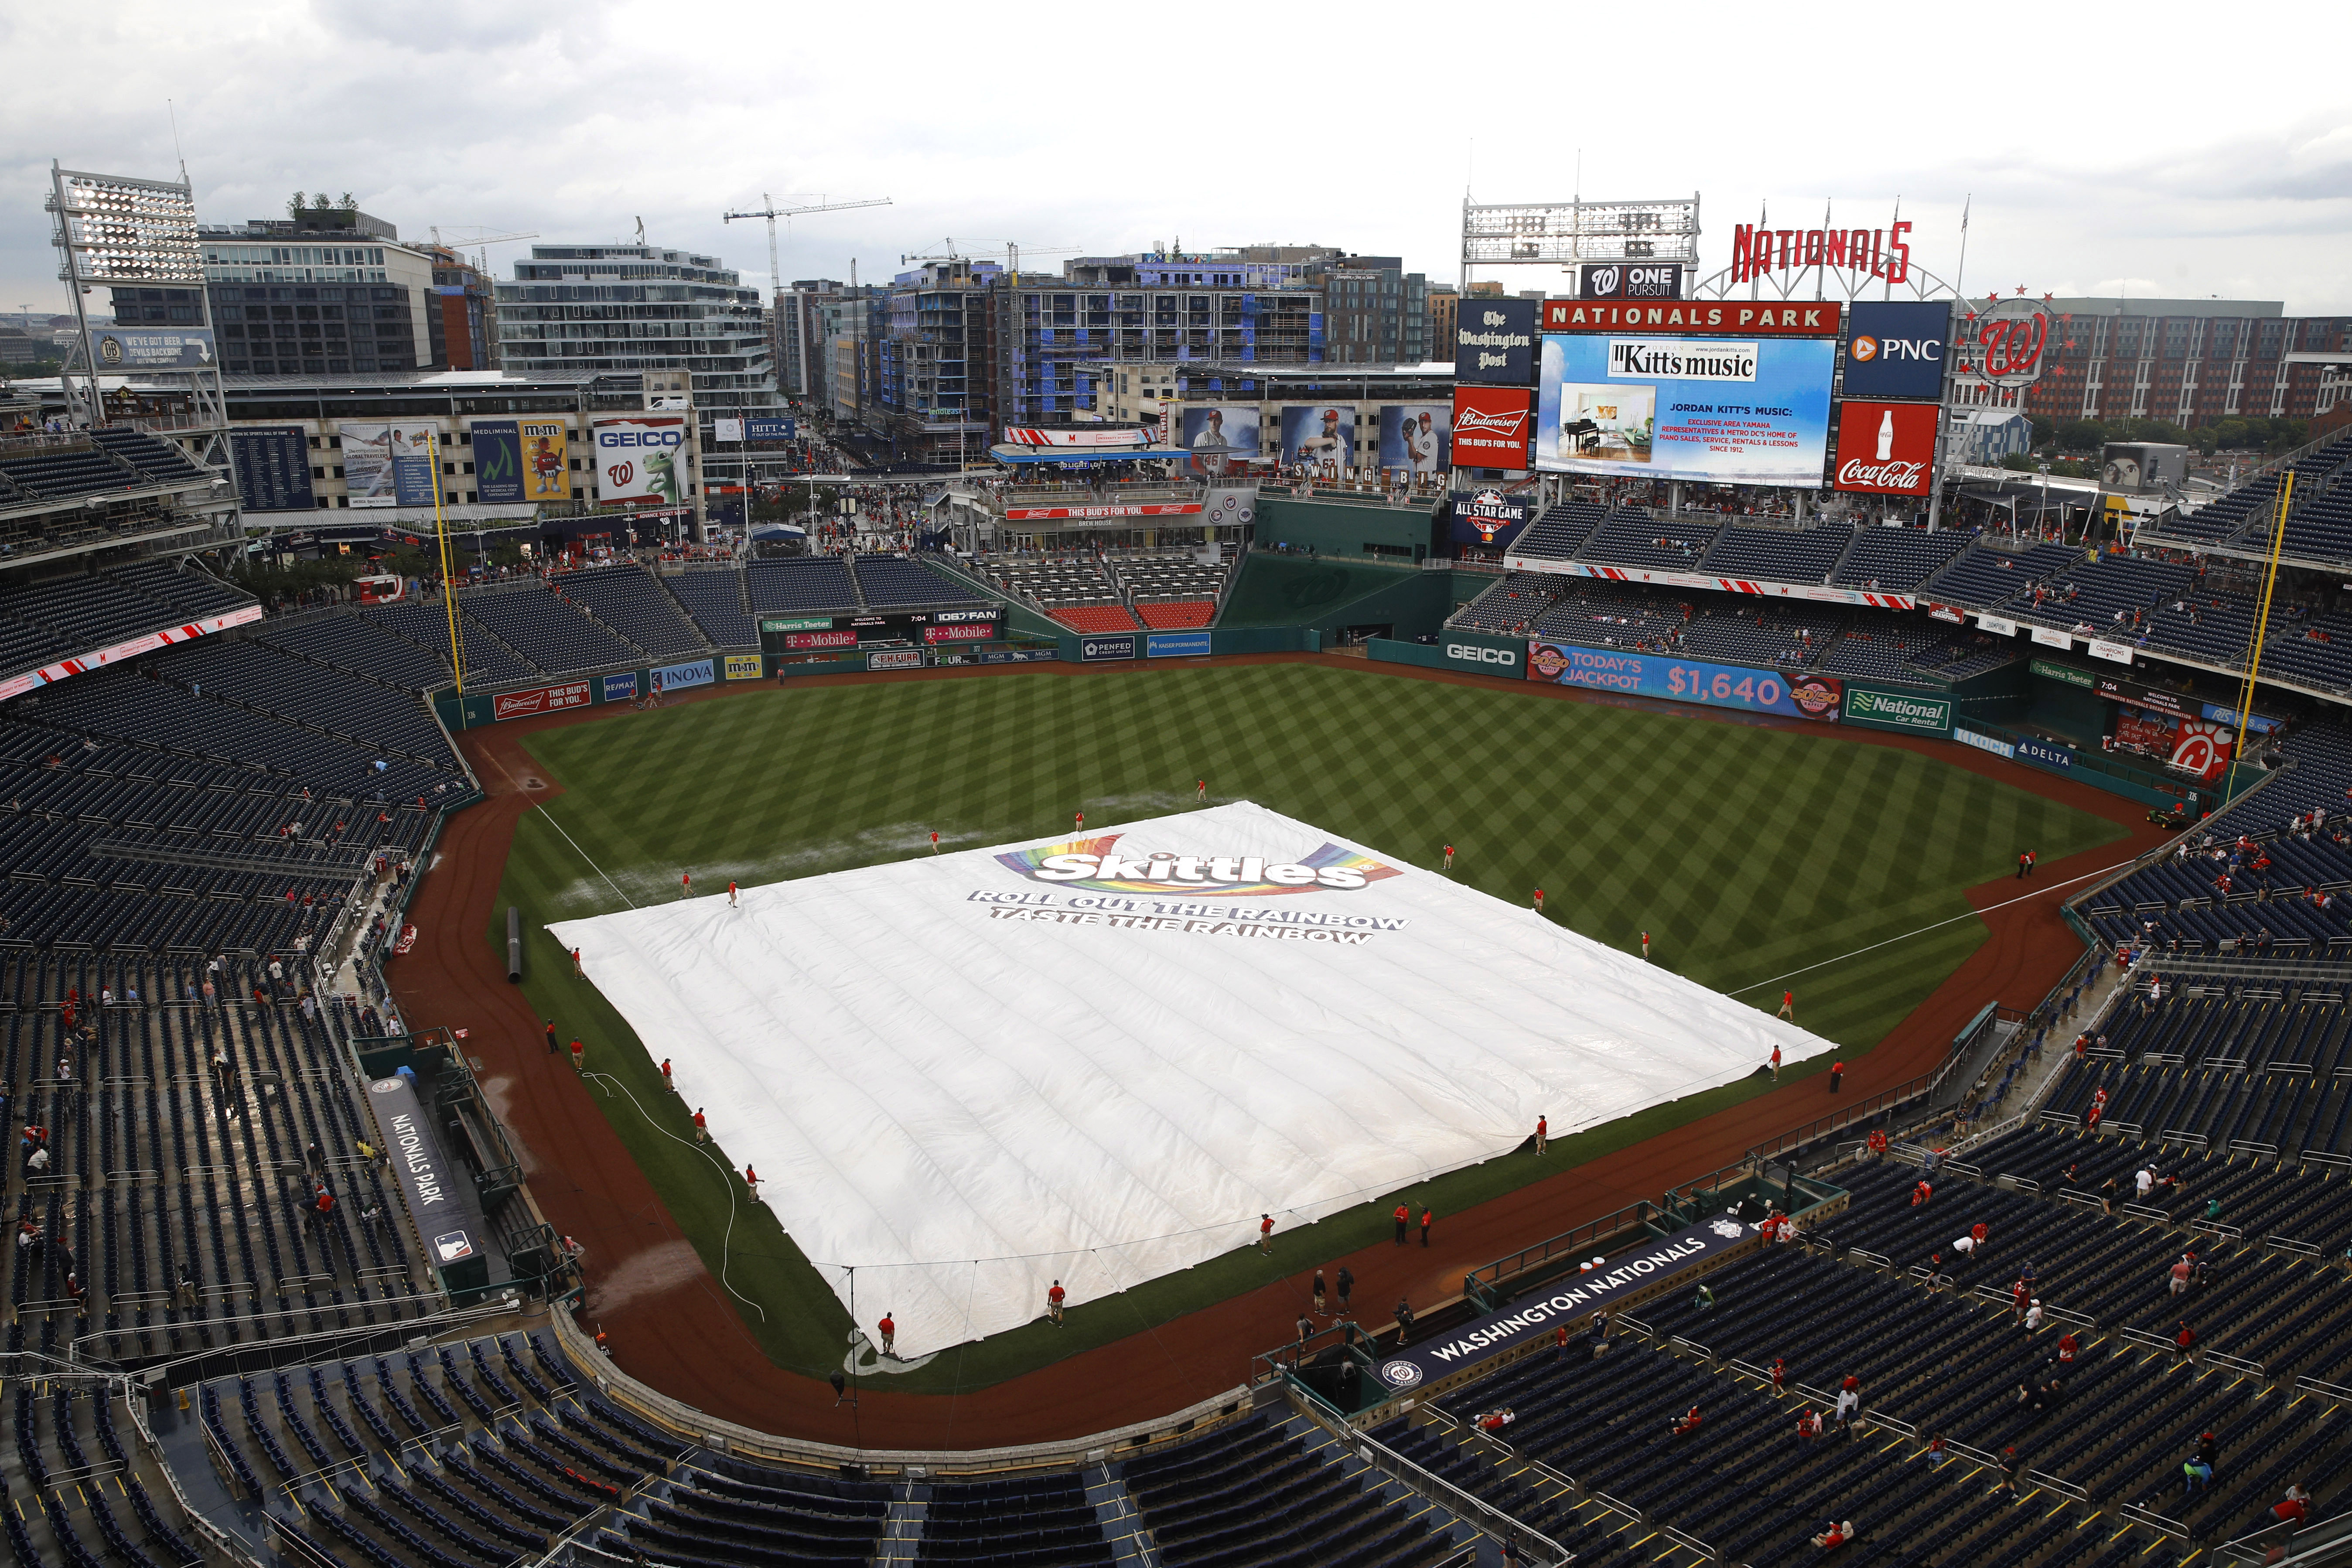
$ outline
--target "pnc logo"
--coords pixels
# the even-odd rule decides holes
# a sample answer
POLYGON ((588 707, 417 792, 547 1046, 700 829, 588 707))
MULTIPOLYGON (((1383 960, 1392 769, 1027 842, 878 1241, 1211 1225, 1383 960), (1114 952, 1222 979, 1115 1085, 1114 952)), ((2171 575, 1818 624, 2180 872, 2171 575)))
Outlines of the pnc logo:
POLYGON ((1449 643, 1445 647, 1446 656, 1450 658, 1469 662, 1510 666, 1516 664, 1517 656, 1512 650, 1449 643))
POLYGON ((1874 337, 1867 335, 1857 335, 1849 345, 1849 357, 1856 362, 1868 363, 1877 359, 1880 349, 1879 341, 1874 337))

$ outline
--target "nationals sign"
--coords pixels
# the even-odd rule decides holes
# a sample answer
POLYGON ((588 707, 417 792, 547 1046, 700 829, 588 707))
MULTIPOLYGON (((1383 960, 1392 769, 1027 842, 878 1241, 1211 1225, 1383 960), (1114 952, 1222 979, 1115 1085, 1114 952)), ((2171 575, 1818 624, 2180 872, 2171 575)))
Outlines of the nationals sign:
POLYGON ((1838 490, 1923 497, 1930 493, 1939 405, 1930 404, 1908 404, 1843 399, 1832 487, 1838 490))
POLYGON ((1968 312, 1959 335, 1959 370, 1999 387, 2022 387, 2040 380, 2053 318, 2046 303, 2014 296, 2005 300, 1994 298, 1985 307, 1968 312))
POLYGON ((1746 336, 1835 337, 1841 330, 1843 304, 1832 301, 1771 303, 1750 301, 1679 301, 1646 304, 1549 299, 1542 306, 1542 330, 1546 332, 1651 332, 1662 334, 1721 333, 1746 336))
POLYGON ((1454 461, 1459 466, 1522 470, 1528 468, 1528 451, 1534 426, 1532 394, 1529 388, 1457 384, 1454 393, 1452 438, 1454 461))

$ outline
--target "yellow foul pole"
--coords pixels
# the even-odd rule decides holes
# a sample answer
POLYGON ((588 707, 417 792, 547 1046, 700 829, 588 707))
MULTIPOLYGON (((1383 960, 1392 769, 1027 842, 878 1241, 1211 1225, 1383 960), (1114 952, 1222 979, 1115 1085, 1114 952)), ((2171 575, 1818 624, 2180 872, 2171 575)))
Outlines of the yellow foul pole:
POLYGON ((443 580, 451 664, 458 694, 463 696, 465 678, 462 658, 462 643, 458 628, 456 584, 446 519, 443 507, 442 476, 436 437, 428 431, 427 445, 432 471, 436 540, 443 580))
POLYGON ((2236 772, 2249 742, 2255 690, 2266 635, 2266 631, 2284 543, 2284 526, 2291 505, 2294 474, 2291 467, 2284 478, 2275 511, 2272 542, 2251 641, 2246 677, 2238 714, 2238 736, 2221 801, 2225 806, 2232 795, 2236 772))

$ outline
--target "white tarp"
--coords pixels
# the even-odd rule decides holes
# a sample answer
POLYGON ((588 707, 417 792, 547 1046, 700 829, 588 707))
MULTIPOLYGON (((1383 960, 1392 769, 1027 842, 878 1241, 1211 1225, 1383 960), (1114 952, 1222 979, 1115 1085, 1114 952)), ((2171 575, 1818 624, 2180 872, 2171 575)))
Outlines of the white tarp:
POLYGON ((1081 1302, 1253 1242, 1262 1211, 1276 1216, 1276 1251, 1301 1267, 1320 1259, 1296 1226, 1512 1147, 1546 1114, 1556 1136, 1751 1073, 1779 1043, 1792 1062, 1829 1043, 1534 914, 1244 802, 1021 846, 940 855, 749 889, 732 910, 721 892, 552 927, 678 1085, 733 1159, 751 1162, 786 1229, 845 1298, 853 1264, 863 1327, 891 1311, 901 1354, 918 1355, 1034 1320, 1055 1278, 1081 1302))

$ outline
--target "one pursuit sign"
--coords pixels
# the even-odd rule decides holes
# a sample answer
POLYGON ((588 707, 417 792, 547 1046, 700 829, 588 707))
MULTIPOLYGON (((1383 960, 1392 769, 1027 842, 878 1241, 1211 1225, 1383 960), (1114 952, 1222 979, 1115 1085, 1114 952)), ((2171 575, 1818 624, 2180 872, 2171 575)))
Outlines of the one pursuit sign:
POLYGON ((1461 1373, 1535 1339, 1552 1335, 1559 1326, 1574 1327, 1594 1311, 1608 1311, 1625 1298, 1669 1281, 1754 1235, 1751 1227, 1727 1216, 1719 1216, 1611 1261, 1601 1268, 1561 1281, 1549 1293, 1518 1302, 1506 1311, 1490 1314, 1441 1338, 1416 1346, 1380 1363, 1376 1375, 1388 1389, 1402 1392, 1461 1373))

